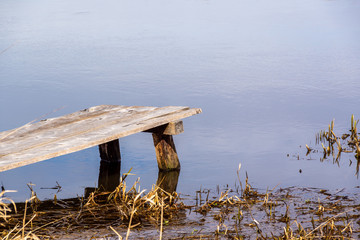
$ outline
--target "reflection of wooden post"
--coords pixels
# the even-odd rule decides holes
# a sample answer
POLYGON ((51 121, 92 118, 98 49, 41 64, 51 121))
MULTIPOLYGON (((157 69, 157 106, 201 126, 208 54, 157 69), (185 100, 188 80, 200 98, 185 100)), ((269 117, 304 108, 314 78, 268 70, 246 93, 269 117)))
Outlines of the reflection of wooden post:
POLYGON ((100 158, 101 158, 99 175, 98 184, 98 188, 103 191, 113 191, 119 185, 120 181, 121 156, 120 153, 119 140, 118 139, 99 145, 100 158))
POLYGON ((98 182, 98 189, 101 191, 108 191, 110 192, 115 190, 116 188, 120 183, 120 176, 121 162, 109 162, 101 160, 100 164, 100 168, 98 182))
POLYGON ((176 122, 171 122, 167 124, 148 130, 147 132, 152 132, 155 148, 158 165, 159 169, 163 171, 176 170, 180 170, 180 164, 176 150, 172 135, 175 135, 183 132, 183 121, 178 121, 176 122))
POLYGON ((171 171, 166 171, 168 172, 163 171, 159 171, 156 185, 158 186, 165 191, 171 194, 175 192, 176 192, 177 185, 180 172, 179 170, 175 170, 171 171))

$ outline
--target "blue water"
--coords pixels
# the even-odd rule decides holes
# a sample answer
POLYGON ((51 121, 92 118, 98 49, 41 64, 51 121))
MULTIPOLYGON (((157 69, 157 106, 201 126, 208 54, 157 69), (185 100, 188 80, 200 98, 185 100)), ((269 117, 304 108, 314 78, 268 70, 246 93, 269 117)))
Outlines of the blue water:
MULTIPOLYGON (((261 188, 280 186, 307 186, 332 189, 345 188, 349 191, 358 191, 359 180, 355 175, 355 165, 348 166, 351 155, 344 156, 339 167, 330 161, 320 162, 318 156, 306 157, 305 144, 314 145, 316 133, 335 119, 335 129, 340 133, 349 128, 351 113, 359 118, 360 62, 360 2, 355 0, 292 0, 152 0, 111 0, 107 1, 87 0, 68 1, 60 0, 47 1, 1 0, 0 8, 0 131, 18 127, 47 113, 47 117, 53 117, 101 104, 153 106, 179 105, 203 108, 202 114, 184 120, 185 133, 174 137, 182 166, 178 186, 178 192, 194 195, 195 190, 235 184, 238 165, 242 163, 241 176, 248 172, 251 185, 261 188)), ((58 182, 62 187, 59 198, 75 197, 84 193, 84 188, 97 186, 99 159, 97 147, 16 169, 0 173, 0 182, 7 189, 15 189, 19 192, 11 196, 16 200, 23 200, 30 195, 26 183, 32 182, 40 198, 51 198, 56 191, 40 188, 53 187, 58 182)), ((143 133, 120 139, 122 158, 122 173, 133 167, 134 179, 139 176, 142 187, 149 189, 156 181, 158 171, 151 135, 143 133)))

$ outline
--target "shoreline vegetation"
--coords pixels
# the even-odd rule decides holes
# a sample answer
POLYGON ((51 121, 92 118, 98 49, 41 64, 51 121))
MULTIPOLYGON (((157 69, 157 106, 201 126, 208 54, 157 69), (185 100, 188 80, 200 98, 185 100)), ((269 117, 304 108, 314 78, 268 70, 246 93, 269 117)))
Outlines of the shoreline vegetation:
POLYGON ((360 237, 360 202, 358 196, 350 196, 340 191, 333 193, 323 189, 293 187, 274 189, 261 192, 251 186, 247 179, 243 189, 240 183, 235 189, 223 189, 218 196, 208 190, 201 190, 197 192, 192 204, 184 204, 185 198, 175 193, 170 194, 155 186, 148 192, 141 190, 138 180, 128 189, 124 180, 112 193, 92 192, 88 199, 78 198, 60 200, 56 199, 43 201, 37 199, 36 194, 24 203, 13 203, 5 204, 6 200, 2 192, 1 207, 1 223, 2 239, 105 239, 148 239, 356 239, 360 237))
MULTIPOLYGON (((111 192, 93 191, 87 199, 82 197, 62 200, 55 198, 51 200, 40 201, 30 186, 32 197, 24 203, 15 203, 5 196, 11 191, 0 192, 0 229, 2 239, 166 239, 303 239, 360 239, 360 201, 359 194, 349 194, 341 190, 334 192, 324 189, 291 187, 287 188, 276 187, 265 191, 258 190, 250 185, 247 173, 244 184, 240 179, 241 163, 237 171, 238 181, 233 188, 226 187, 217 191, 200 189, 194 196, 183 196, 175 192, 169 193, 154 185, 150 191, 141 190, 139 179, 129 188, 125 180, 128 173, 123 175, 117 188, 111 192)), ((306 145, 307 154, 316 153, 321 154, 320 161, 332 157, 334 163, 339 164, 342 154, 351 154, 350 165, 356 160, 356 175, 358 176, 360 159, 359 136, 357 129, 357 122, 352 115, 350 131, 338 137, 334 132, 334 120, 330 124, 328 130, 322 131, 315 138, 319 149, 314 149, 306 145)))

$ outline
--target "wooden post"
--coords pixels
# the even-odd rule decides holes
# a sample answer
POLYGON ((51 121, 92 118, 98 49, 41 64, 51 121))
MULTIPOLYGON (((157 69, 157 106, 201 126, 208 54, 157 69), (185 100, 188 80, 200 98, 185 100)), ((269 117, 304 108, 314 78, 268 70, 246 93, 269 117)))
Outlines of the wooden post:
POLYGON ((100 162, 100 166, 98 184, 98 188, 102 191, 113 191, 119 185, 120 181, 121 158, 120 151, 119 140, 117 139, 112 141, 99 145, 99 151, 101 160, 100 162))
POLYGON ((172 135, 166 135, 159 133, 152 133, 155 148, 157 161, 158 165, 160 171, 179 170, 180 170, 180 164, 176 150, 172 135))
POLYGON ((172 135, 176 135, 181 133, 184 131, 183 126, 183 121, 177 121, 175 122, 170 122, 167 124, 151 129, 150 129, 145 132, 152 132, 152 133, 156 154, 159 170, 162 171, 180 170, 180 164, 176 150, 172 135))
POLYGON ((119 141, 118 139, 112 141, 99 145, 99 149, 100 155, 101 160, 111 162, 120 162, 121 160, 120 150, 119 141))

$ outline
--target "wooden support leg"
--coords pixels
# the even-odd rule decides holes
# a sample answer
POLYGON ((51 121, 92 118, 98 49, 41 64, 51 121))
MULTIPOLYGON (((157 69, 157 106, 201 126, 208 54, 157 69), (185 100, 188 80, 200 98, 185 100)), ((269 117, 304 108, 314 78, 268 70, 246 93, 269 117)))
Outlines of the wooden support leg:
POLYGON ((113 141, 99 145, 100 158, 101 158, 99 175, 98 184, 98 188, 103 191, 113 191, 119 185, 120 181, 121 157, 120 153, 119 140, 113 140, 113 141))
POLYGON ((101 160, 111 162, 120 162, 121 160, 120 150, 119 141, 118 139, 112 141, 99 145, 99 149, 100 155, 101 160))
POLYGON ((176 150, 172 135, 165 135, 161 133, 156 133, 156 132, 152 134, 153 137, 156 154, 158 165, 160 171, 179 170, 180 170, 180 164, 176 150))

